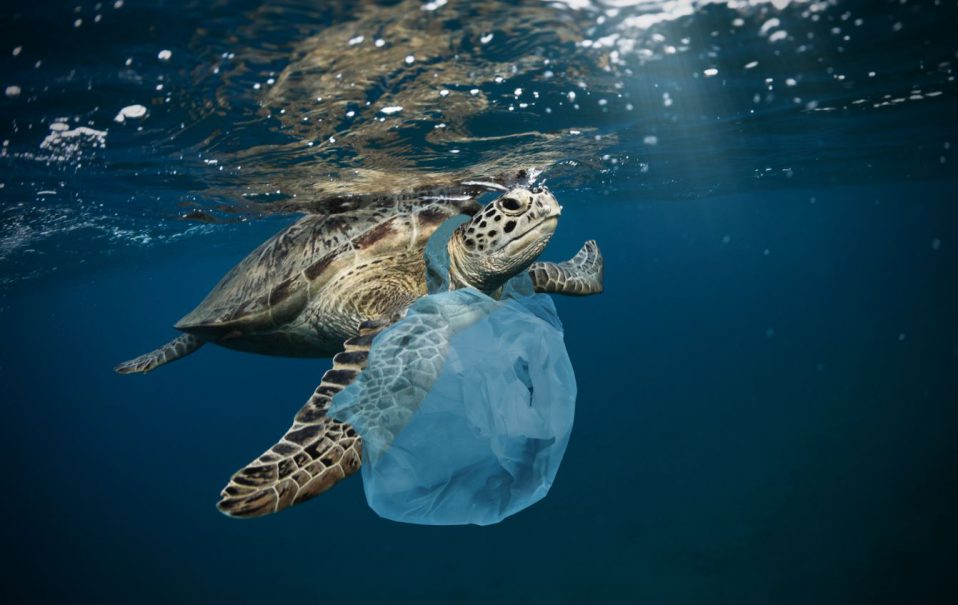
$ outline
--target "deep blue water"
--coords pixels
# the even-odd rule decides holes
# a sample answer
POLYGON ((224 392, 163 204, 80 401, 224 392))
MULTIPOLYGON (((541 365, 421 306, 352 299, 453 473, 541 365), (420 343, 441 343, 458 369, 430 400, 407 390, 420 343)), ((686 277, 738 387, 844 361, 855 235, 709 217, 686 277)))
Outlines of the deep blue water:
POLYGON ((418 2, 362 10, 345 4, 126 2, 117 9, 110 3, 5 3, 0 13, 0 228, 0 391, 7 486, 0 529, 6 553, 0 592, 8 602, 257 602, 281 600, 447 603, 949 603, 954 602, 958 444, 958 121, 955 117, 958 9, 955 2, 775 2, 740 8, 722 3, 524 3, 487 10, 451 1, 425 17, 445 20, 429 39, 465 41, 428 59, 441 80, 455 55, 474 79, 443 82, 451 103, 475 86, 489 105, 452 110, 438 93, 407 100, 432 75, 376 74, 364 93, 372 106, 403 98, 396 130, 375 131, 378 115, 353 98, 345 81, 333 109, 311 106, 317 93, 278 88, 323 77, 335 57, 364 48, 401 15, 421 10, 418 2), (211 346, 145 376, 117 376, 111 367, 170 339, 172 327, 236 261, 295 217, 289 204, 324 204, 327 182, 371 194, 403 179, 362 180, 358 168, 412 175, 509 167, 530 157, 566 209, 545 258, 562 261, 594 237, 606 256, 606 292, 594 298, 555 298, 579 388, 574 432, 555 484, 544 501, 492 527, 423 527, 386 522, 367 509, 358 477, 314 500, 270 517, 240 522, 216 512, 217 493, 231 473, 274 441, 315 386, 329 362, 249 355, 211 346), (78 147, 42 146, 47 136, 82 126, 106 135, 72 137, 78 147), (135 103, 149 108, 145 119, 114 122, 117 111, 135 103), (330 31, 365 40, 324 49, 330 31), (323 60, 306 70, 295 65, 319 47, 323 60), (536 144, 527 132, 566 133, 536 144), (503 82, 482 69, 498 60, 503 82), (489 43, 474 42, 471 31, 495 34, 489 43))

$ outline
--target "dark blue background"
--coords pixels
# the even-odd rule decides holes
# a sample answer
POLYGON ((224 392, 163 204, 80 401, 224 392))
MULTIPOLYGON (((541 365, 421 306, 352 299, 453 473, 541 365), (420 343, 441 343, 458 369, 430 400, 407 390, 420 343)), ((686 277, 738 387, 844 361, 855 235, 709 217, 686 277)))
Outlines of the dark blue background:
POLYGON ((589 193, 559 194, 567 211, 546 256, 564 259, 588 236, 599 239, 607 257, 607 290, 601 297, 557 300, 580 391, 574 435, 553 490, 543 502, 495 527, 411 527, 379 520, 365 505, 359 479, 348 481, 316 501, 265 519, 236 522, 216 512, 216 493, 232 471, 273 441, 314 387, 327 362, 257 357, 212 347, 146 376, 119 377, 111 364, 162 342, 173 333, 166 326, 192 307, 216 278, 279 224, 262 223, 242 229, 239 239, 129 255, 110 270, 21 284, 4 312, 5 344, 0 355, 6 418, 0 436, 7 449, 4 539, 8 554, 6 590, 38 600, 157 602, 296 599, 445 602, 581 602, 599 599, 679 603, 942 602, 952 593, 958 370, 958 288, 954 182, 781 191, 774 201, 747 195, 682 203, 603 198, 601 212, 589 193))

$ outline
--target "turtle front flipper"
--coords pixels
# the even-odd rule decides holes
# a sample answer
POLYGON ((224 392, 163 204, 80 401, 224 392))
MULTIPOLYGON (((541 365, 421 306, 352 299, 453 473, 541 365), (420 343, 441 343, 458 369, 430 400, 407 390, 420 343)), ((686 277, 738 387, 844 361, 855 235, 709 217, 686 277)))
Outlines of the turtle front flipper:
POLYGON ((113 368, 119 374, 146 373, 160 366, 181 358, 194 352, 204 344, 203 340, 191 334, 182 334, 159 348, 128 361, 122 363, 113 368))
POLYGON ((604 288, 604 260, 595 241, 589 239, 572 259, 561 263, 539 262, 533 263, 528 270, 535 292, 554 293, 575 296, 583 296, 601 293, 604 288))
POLYGON ((345 342, 345 350, 334 357, 331 369, 326 372, 311 398, 297 414, 293 424, 278 443, 232 476, 229 483, 222 491, 217 507, 221 512, 234 517, 254 517, 266 515, 300 503, 324 492, 359 469, 361 464, 362 439, 350 425, 335 420, 327 415, 333 397, 352 382, 366 366, 369 351, 373 338, 392 322, 383 320, 365 322, 360 326, 359 335, 345 342))

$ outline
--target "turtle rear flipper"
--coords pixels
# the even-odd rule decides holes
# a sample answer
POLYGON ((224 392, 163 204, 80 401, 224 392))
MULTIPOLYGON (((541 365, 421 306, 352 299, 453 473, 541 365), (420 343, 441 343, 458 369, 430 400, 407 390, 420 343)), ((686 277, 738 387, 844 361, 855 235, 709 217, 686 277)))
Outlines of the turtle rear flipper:
POLYGON ((321 494, 343 479, 356 472, 361 466, 362 440, 354 428, 327 415, 333 397, 352 382, 366 366, 369 351, 374 337, 389 325, 390 321, 365 321, 360 327, 358 336, 345 341, 345 349, 334 357, 331 369, 327 371, 310 399, 295 417, 294 422, 277 444, 233 475, 221 494, 217 507, 223 513, 233 517, 257 517, 276 512, 321 494))
POLYGON ((588 240, 572 259, 561 263, 539 262, 533 263, 528 270, 533 282, 535 292, 553 293, 576 296, 583 296, 601 293, 604 288, 604 260, 598 247, 594 240, 588 240))
POLYGON ((113 369, 119 374, 146 373, 160 366, 193 353, 204 344, 203 340, 191 334, 183 334, 164 345, 150 352, 120 364, 113 369))

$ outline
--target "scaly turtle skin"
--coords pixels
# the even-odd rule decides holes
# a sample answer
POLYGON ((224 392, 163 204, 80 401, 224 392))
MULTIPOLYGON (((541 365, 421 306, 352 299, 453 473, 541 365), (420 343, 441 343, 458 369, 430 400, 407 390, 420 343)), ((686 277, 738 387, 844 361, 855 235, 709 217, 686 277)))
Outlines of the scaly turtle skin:
POLYGON ((602 259, 595 242, 589 241, 574 259, 558 264, 535 262, 554 232, 561 209, 552 194, 542 188, 513 188, 481 209, 472 197, 434 199, 430 203, 377 205, 340 215, 306 216, 260 246, 231 270, 197 308, 175 325, 186 334, 152 352, 116 367, 119 373, 144 372, 188 354, 207 342, 241 350, 277 355, 333 357, 333 364, 280 442, 232 476, 219 504, 220 510, 232 516, 257 516, 274 512, 313 497, 360 468, 362 439, 352 427, 326 416, 332 399, 363 370, 374 335, 404 315, 411 302, 427 293, 424 250, 429 238, 446 219, 463 212, 474 217, 456 229, 448 242, 450 288, 472 287, 493 295, 512 277, 528 270, 536 291, 581 295, 602 292, 602 259))

